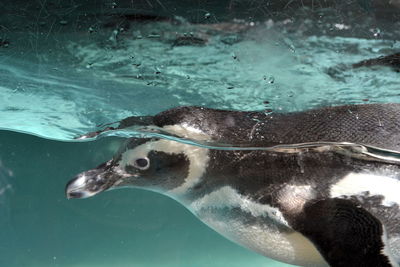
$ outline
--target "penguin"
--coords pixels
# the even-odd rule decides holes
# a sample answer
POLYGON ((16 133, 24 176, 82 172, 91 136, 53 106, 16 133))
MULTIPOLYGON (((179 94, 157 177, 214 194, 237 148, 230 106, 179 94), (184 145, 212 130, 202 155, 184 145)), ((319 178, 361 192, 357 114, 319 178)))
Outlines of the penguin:
MULTIPOLYGON (((263 255, 285 263, 304 266, 397 266, 400 261, 400 156, 400 104, 365 104, 328 107, 292 113, 271 114, 259 112, 220 110, 201 107, 180 107, 167 110, 153 116, 131 117, 121 121, 119 126, 105 130, 129 128, 136 125, 160 128, 171 135, 206 143, 231 144, 233 149, 223 147, 219 149, 195 145, 162 138, 128 138, 113 158, 93 169, 80 173, 66 185, 66 198, 86 198, 107 190, 123 187, 141 188, 167 195, 180 203, 211 228, 232 241, 263 255)), ((86 138, 96 136, 99 131, 81 137, 86 138)))
POLYGON ((353 69, 365 68, 376 69, 380 67, 389 67, 393 71, 399 73, 400 71, 400 52, 388 55, 375 58, 372 58, 364 60, 351 64, 340 64, 330 67, 326 69, 326 73, 333 78, 337 80, 343 80, 343 72, 353 69))
POLYGON ((396 72, 400 72, 400 51, 399 53, 389 54, 391 55, 382 56, 375 58, 364 60, 357 63, 352 64, 352 68, 370 67, 377 66, 386 66, 390 67, 396 72))

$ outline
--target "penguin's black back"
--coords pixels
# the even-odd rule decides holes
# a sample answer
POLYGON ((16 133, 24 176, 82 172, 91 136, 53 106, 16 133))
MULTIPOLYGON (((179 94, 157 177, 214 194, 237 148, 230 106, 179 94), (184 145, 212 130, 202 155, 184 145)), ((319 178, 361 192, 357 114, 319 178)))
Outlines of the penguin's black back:
POLYGON ((351 105, 331 107, 292 113, 266 114, 262 112, 252 112, 219 110, 200 107, 181 107, 168 110, 157 114, 153 119, 153 123, 161 128, 167 125, 180 125, 185 124, 199 129, 210 136, 213 141, 238 145, 265 146, 314 142, 349 142, 392 150, 400 150, 400 104, 368 104, 364 105, 351 105))

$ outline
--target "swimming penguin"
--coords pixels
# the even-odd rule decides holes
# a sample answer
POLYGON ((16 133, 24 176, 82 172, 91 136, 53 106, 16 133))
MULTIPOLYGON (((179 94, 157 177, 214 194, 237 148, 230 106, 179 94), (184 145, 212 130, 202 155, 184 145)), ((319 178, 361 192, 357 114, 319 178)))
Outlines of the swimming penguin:
POLYGON ((400 149, 400 104, 373 104, 331 107, 287 114, 267 114, 260 112, 250 112, 219 110, 200 107, 180 107, 165 111, 153 116, 126 118, 117 129, 138 125, 159 127, 172 135, 199 141, 230 144, 239 149, 213 149, 203 146, 196 146, 171 140, 154 138, 129 138, 116 155, 108 161, 91 170, 81 173, 67 184, 66 191, 67 198, 85 198, 113 188, 130 186, 159 192, 173 198, 189 209, 201 220, 223 236, 263 255, 287 263, 304 266, 397 266, 400 259, 400 159, 397 154, 400 149))
POLYGON ((400 72, 400 53, 396 53, 390 55, 378 57, 379 58, 374 58, 361 61, 352 65, 353 68, 367 67, 376 66, 386 66, 391 67, 394 71, 399 72, 400 72))
POLYGON ((343 76, 343 72, 347 71, 351 69, 366 68, 370 68, 375 69, 381 67, 388 67, 392 70, 396 72, 400 72, 400 53, 395 53, 389 55, 377 57, 378 58, 372 58, 360 61, 356 63, 350 64, 340 64, 330 67, 326 69, 326 73, 333 78, 339 80, 344 80, 343 76))

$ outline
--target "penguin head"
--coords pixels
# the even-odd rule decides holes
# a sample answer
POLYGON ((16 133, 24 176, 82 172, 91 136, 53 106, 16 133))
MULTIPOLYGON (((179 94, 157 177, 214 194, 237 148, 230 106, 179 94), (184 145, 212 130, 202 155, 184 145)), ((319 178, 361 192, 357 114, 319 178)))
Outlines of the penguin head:
POLYGON ((175 197, 183 196, 196 184, 201 180, 208 162, 208 154, 206 149, 170 140, 162 139, 128 139, 117 154, 110 160, 93 169, 80 173, 66 185, 66 194, 68 198, 86 198, 107 190, 123 187, 133 187, 142 188, 166 194, 175 197))

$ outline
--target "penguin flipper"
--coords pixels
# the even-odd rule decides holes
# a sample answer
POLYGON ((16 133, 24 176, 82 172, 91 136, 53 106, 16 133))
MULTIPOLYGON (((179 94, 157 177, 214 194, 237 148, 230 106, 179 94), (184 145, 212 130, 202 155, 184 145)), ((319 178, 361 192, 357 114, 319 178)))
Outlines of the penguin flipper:
POLYGON ((104 132, 115 130, 128 128, 134 126, 149 126, 153 124, 153 116, 131 116, 116 122, 110 123, 101 126, 107 126, 107 127, 101 130, 90 132, 80 136, 79 136, 74 139, 82 139, 93 138, 104 132), (117 127, 113 127, 109 125, 117 124, 115 123, 119 123, 117 127))
POLYGON ((308 238, 316 247, 329 265, 334 267, 345 266, 382 267, 393 266, 390 261, 389 256, 383 253, 385 244, 384 243, 385 234, 384 229, 380 221, 366 210, 357 206, 349 200, 333 198, 306 204, 302 213, 295 220, 295 229, 308 238))

